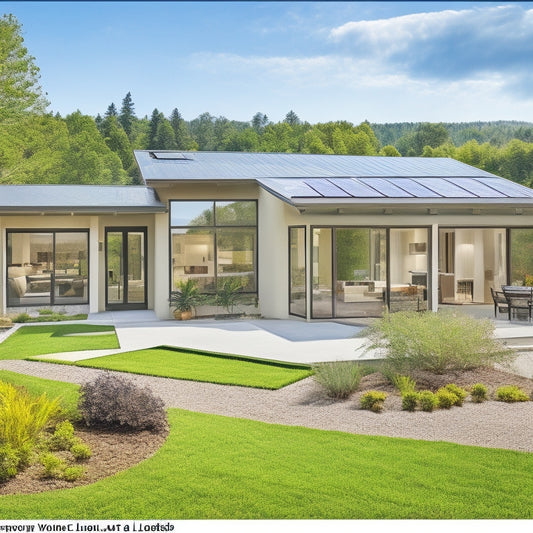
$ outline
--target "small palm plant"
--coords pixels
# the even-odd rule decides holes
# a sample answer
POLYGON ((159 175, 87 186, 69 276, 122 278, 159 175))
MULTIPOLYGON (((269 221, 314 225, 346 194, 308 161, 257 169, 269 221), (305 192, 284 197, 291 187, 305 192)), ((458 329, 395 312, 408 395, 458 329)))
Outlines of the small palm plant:
POLYGON ((221 283, 219 285, 216 296, 216 300, 217 304, 224 308, 229 314, 233 313, 235 305, 240 302, 242 295, 241 291, 246 283, 242 280, 235 277, 231 277, 226 279, 221 283))
POLYGON ((170 304, 174 311, 174 315, 176 319, 186 320, 192 318, 192 312, 201 302, 201 295, 197 285, 196 281, 192 279, 180 281, 176 284, 176 291, 172 293, 169 300, 170 304))

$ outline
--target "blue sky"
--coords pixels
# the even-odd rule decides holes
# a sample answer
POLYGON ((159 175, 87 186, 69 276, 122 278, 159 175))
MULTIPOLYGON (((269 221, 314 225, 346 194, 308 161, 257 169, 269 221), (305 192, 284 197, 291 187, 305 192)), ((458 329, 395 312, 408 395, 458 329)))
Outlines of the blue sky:
POLYGON ((155 107, 167 115, 176 107, 188 121, 205 112, 235 120, 249 120, 258 110, 277 123, 291 108, 302 119, 312 123, 337 120, 381 122, 524 120, 533 121, 533 2, 92 2, 0 2, 1 13, 13 13, 22 25, 26 45, 41 71, 41 83, 51 102, 50 110, 65 115, 78 109, 89 115, 103 114, 112 101, 119 107, 124 96, 130 90, 138 117, 149 115, 155 107))

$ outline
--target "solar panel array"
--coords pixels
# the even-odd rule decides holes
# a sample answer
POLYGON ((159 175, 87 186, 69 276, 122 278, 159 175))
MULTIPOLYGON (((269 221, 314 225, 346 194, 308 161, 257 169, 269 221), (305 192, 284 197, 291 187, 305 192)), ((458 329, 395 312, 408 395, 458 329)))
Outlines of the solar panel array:
POLYGON ((501 178, 438 177, 426 178, 396 178, 333 178, 297 179, 293 178, 279 179, 272 178, 258 179, 259 183, 276 194, 287 199, 306 198, 362 198, 396 198, 400 199, 417 198, 424 199, 453 198, 502 198, 533 198, 533 190, 508 181, 501 178))

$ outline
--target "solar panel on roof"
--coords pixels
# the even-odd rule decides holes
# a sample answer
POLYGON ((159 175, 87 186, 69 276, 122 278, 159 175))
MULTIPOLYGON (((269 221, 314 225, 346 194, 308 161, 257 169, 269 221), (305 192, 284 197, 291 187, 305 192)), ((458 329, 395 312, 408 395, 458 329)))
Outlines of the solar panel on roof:
POLYGON ((506 197, 506 195, 486 185, 481 181, 468 177, 455 177, 451 178, 446 178, 446 180, 455 184, 467 190, 481 198, 495 198, 506 197))
POLYGON ((315 190, 323 196, 326 197, 350 197, 350 194, 341 189, 326 179, 318 178, 320 179, 305 180, 304 183, 315 190))
POLYGON ((368 185, 376 189, 385 196, 391 198, 406 198, 413 197, 413 195, 406 191, 395 185, 392 180, 387 179, 383 178, 358 178, 358 181, 368 185))
POLYGON ((442 178, 416 178, 415 181, 423 185, 429 189, 447 198, 453 198, 476 197, 476 195, 442 178))
POLYGON ((379 192, 375 189, 361 182, 357 179, 353 178, 329 178, 328 181, 341 188, 353 197, 370 198, 377 198, 385 196, 379 192))
POLYGON ((499 178, 483 178, 483 183, 484 183, 509 197, 533 197, 533 190, 530 189, 510 181, 499 178))
POLYGON ((394 183, 399 187, 403 189, 413 195, 414 197, 421 198, 441 197, 443 196, 409 178, 395 178, 394 183))

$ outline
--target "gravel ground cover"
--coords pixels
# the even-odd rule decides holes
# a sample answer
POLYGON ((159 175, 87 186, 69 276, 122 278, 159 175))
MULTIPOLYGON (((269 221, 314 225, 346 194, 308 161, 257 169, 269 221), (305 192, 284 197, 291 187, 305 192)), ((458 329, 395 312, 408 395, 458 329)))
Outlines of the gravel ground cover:
MULTIPOLYGON (((533 452, 533 402, 509 404, 493 401, 475 404, 467 399, 463 406, 431 413, 402 411, 400 398, 378 373, 362 379, 362 391, 370 389, 384 390, 390 394, 385 403, 385 412, 377 414, 359 409, 360 391, 345 401, 333 401, 327 398, 311 377, 279 390, 272 391, 137 375, 128 377, 142 386, 147 386, 163 399, 167 407, 176 407, 193 411, 250 419, 279 424, 302 426, 327 430, 335 430, 358 434, 391 436, 434 441, 447 441, 461 444, 533 452)), ((0 361, 0 369, 56 380, 80 384, 95 378, 101 370, 19 360, 15 361, 0 361)), ((530 395, 533 391, 533 380, 498 370, 485 369, 467 374, 442 376, 443 383, 456 382, 460 387, 482 381, 493 389, 500 385, 514 384, 520 386, 530 395)), ((421 382, 429 377, 419 376, 421 382)))

